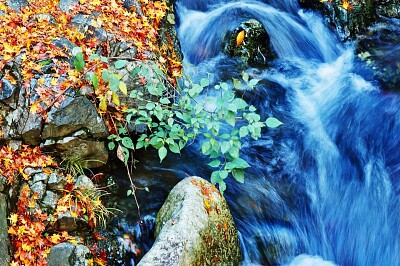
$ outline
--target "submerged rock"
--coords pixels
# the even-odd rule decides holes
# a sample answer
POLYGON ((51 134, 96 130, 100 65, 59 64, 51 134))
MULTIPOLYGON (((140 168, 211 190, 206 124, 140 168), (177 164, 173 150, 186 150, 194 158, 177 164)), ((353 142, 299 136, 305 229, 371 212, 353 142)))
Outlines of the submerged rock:
POLYGON ((150 250, 143 258, 138 265, 144 266, 167 265, 238 265, 241 260, 241 253, 238 238, 237 230, 225 200, 216 188, 210 183, 199 177, 192 177, 184 179, 173 188, 164 204, 157 215, 156 226, 156 240, 153 246, 150 250))
POLYGON ((276 56, 270 45, 270 39, 268 34, 261 23, 258 20, 251 19, 245 22, 244 22, 233 32, 228 33, 223 49, 225 53, 232 57, 244 57, 249 65, 264 65, 273 60, 276 56))

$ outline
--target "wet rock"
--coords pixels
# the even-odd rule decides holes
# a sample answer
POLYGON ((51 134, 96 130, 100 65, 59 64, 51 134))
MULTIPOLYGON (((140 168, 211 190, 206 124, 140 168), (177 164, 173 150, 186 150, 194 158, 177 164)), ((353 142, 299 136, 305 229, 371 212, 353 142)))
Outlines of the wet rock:
POLYGON ((400 18, 400 0, 377 0, 376 3, 377 13, 382 16, 396 18, 400 18))
POLYGON ((86 35, 86 38, 90 39, 91 38, 96 37, 96 38, 99 42, 103 42, 107 40, 108 39, 113 39, 113 35, 109 34, 103 29, 102 28, 93 26, 97 23, 95 19, 95 15, 91 14, 89 18, 87 15, 81 14, 77 14, 71 21, 71 25, 72 25, 80 32, 86 35))
POLYGON ((380 18, 377 23, 370 27, 366 33, 358 36, 357 41, 357 50, 358 58, 365 62, 366 65, 372 74, 373 78, 379 82, 383 90, 400 91, 400 66, 398 58, 400 58, 400 19, 396 19, 380 18))
POLYGON ((46 174, 42 172, 38 172, 37 174, 36 172, 28 182, 29 184, 33 184, 37 182, 42 182, 46 184, 49 178, 50 177, 46 174))
POLYGON ((157 215, 156 226, 156 240, 153 246, 150 250, 143 258, 138 265, 142 266, 149 265, 206 265, 210 264, 231 265, 238 265, 241 260, 241 253, 239 245, 238 236, 233 220, 225 200, 212 184, 197 176, 184 179, 173 188, 164 204, 157 215))
POLYGON ((61 11, 66 12, 70 10, 73 6, 74 4, 78 4, 80 2, 77 0, 60 0, 59 3, 59 7, 61 11))
POLYGON ((53 210, 56 208, 57 203, 59 199, 59 196, 55 193, 49 190, 48 190, 44 196, 44 197, 41 203, 43 208, 53 210))
POLYGON ((0 193, 0 214, 1 212, 0 219, 0 265, 9 265, 10 263, 10 253, 9 255, 10 246, 8 233, 7 215, 8 211, 7 204, 7 196, 2 193, 0 193))
POLYGON ((7 183, 7 181, 5 177, 1 175, 0 176, 0 192, 3 192, 7 183))
POLYGON ((75 186, 77 189, 86 190, 92 190, 96 187, 95 186, 91 179, 85 175, 81 175, 76 178, 75 186))
POLYGON ((4 78, 2 78, 0 84, 0 100, 4 100, 10 98, 14 93, 16 89, 16 86, 15 86, 8 80, 4 78))
POLYGON ((22 135, 23 140, 28 144, 33 145, 35 146, 40 144, 41 138, 41 127, 43 120, 42 116, 39 115, 34 113, 28 112, 26 121, 23 125, 21 133, 22 135))
MULTIPOLYGON (((32 176, 32 175, 41 173, 44 171, 40 168, 34 168, 28 167, 24 169, 24 174, 29 175, 27 176, 32 176)), ((19 149, 15 149, 13 150, 17 150, 19 149)))
POLYGON ((54 225, 50 226, 52 230, 61 231, 65 231, 70 232, 75 231, 79 229, 87 228, 87 223, 83 218, 79 217, 74 217, 68 210, 66 213, 62 213, 58 215, 57 219, 54 225))
POLYGON ((270 39, 268 34, 260 22, 251 18, 250 20, 244 22, 233 32, 228 33, 223 50, 231 57, 242 57, 246 59, 248 64, 256 66, 261 65, 265 65, 269 62, 273 60, 276 56, 270 45, 270 39), (237 37, 239 33, 243 34, 244 31, 244 38, 242 42, 237 46, 237 37))
POLYGON ((19 11, 21 7, 27 6, 28 2, 27 0, 7 0, 6 2, 8 6, 12 8, 17 11, 19 11))
POLYGON ((49 189, 54 190, 60 190, 64 189, 65 185, 66 185, 67 181, 65 177, 61 175, 59 175, 55 172, 54 172, 50 174, 49 179, 47 184, 49 189))
POLYGON ((34 183, 30 186, 31 191, 37 195, 37 197, 39 200, 42 199, 46 191, 46 186, 43 182, 39 181, 34 183))
POLYGON ((300 5, 303 7, 319 10, 323 15, 327 23, 337 34, 342 41, 353 39, 359 34, 366 31, 368 27, 376 20, 377 16, 375 1, 371 0, 350 1, 350 5, 348 7, 344 7, 342 0, 325 1, 322 3, 317 3, 317 0, 308 1, 306 0, 300 0, 300 5))
POLYGON ((88 99, 84 97, 67 97, 61 104, 60 108, 52 108, 48 116, 48 121, 44 127, 42 134, 42 139, 58 138, 67 136, 81 129, 87 129, 89 134, 96 139, 108 137, 108 132, 104 122, 98 114, 96 109, 88 99))
POLYGON ((76 245, 71 243, 65 242, 55 246, 51 248, 50 253, 48 256, 47 261, 49 266, 82 266, 89 265, 90 252, 89 248, 83 245, 76 245))
POLYGON ((104 142, 100 141, 90 140, 84 140, 74 137, 68 137, 56 142, 56 150, 60 152, 63 160, 67 162, 68 161, 79 163, 83 168, 92 168, 99 167, 105 164, 108 160, 108 151, 106 146, 104 142))

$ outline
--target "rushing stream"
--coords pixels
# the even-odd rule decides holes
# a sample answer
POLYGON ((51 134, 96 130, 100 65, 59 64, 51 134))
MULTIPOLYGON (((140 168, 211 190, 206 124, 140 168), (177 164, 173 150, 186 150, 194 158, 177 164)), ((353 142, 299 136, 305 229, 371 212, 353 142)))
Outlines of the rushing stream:
MULTIPOLYGON (((400 265, 400 137, 400 96, 393 93, 383 93, 354 56, 354 48, 342 45, 325 26, 320 16, 312 12, 301 10, 295 0, 268 0, 264 1, 178 0, 176 7, 178 18, 177 30, 187 65, 186 70, 194 81, 206 76, 213 82, 227 81, 240 77, 243 70, 253 78, 262 79, 256 88, 245 92, 246 99, 258 108, 260 115, 264 118, 274 116, 285 124, 277 129, 266 129, 259 140, 247 139, 243 146, 242 155, 252 166, 246 173, 245 184, 230 181, 225 195, 239 231, 244 258, 243 265, 334 265, 385 266, 400 265), (270 63, 267 69, 244 68, 239 59, 228 58, 221 51, 221 45, 227 32, 236 29, 242 22, 252 18, 260 21, 269 34, 271 44, 277 55, 277 59, 270 63)), ((200 157, 195 143, 181 157, 169 159, 166 164, 150 163, 144 167, 151 179, 156 172, 160 179, 165 175, 170 177, 166 190, 170 189, 175 181, 188 175, 209 176, 211 170, 205 165, 206 159, 200 157)))
MULTIPOLYGON (((256 89, 246 92, 247 99, 258 108, 263 117, 273 116, 285 123, 282 127, 265 131, 259 140, 249 140, 244 144, 243 155, 253 166, 246 173, 245 185, 231 181, 225 194, 239 230, 244 256, 244 265, 254 264, 291 265, 400 265, 400 137, 400 96, 393 94, 383 94, 362 68, 354 56, 354 49, 342 45, 324 25, 319 15, 301 10, 295 0, 275 0, 257 1, 179 0, 176 6, 179 22, 177 30, 186 62, 192 64, 187 70, 194 80, 206 76, 215 81, 228 81, 233 77, 240 77, 242 71, 246 71, 251 76, 262 80, 256 89), (221 53, 221 44, 227 32, 231 31, 250 18, 260 21, 270 36, 271 45, 279 57, 267 69, 243 69, 237 60, 228 58, 221 53)), ((199 156, 194 153, 180 164, 185 173, 206 176, 210 171, 201 165, 194 165, 191 156, 199 156)))

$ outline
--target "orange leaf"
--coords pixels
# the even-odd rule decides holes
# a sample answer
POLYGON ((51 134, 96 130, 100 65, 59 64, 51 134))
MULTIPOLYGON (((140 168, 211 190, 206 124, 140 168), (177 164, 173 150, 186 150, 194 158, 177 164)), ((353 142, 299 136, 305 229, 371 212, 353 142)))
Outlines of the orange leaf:
POLYGON ((239 32, 236 39, 236 46, 238 46, 243 42, 245 35, 245 31, 243 30, 239 32))

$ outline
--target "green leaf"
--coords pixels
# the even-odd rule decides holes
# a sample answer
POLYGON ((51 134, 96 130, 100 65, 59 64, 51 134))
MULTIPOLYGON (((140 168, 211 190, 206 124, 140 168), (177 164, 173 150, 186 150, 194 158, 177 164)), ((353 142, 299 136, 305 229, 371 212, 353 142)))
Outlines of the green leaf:
POLYGON ((158 151, 158 155, 160 159, 160 164, 166 156, 167 154, 167 150, 163 145, 158 151))
POLYGON ((97 54, 91 54, 89 58, 89 60, 95 60, 99 59, 99 55, 97 54))
POLYGON ((261 80, 259 79, 251 79, 248 84, 250 88, 252 88, 261 80))
POLYGON ((158 101, 161 103, 166 105, 171 103, 169 99, 164 97, 165 98, 162 98, 158 101))
POLYGON ((107 70, 103 70, 102 73, 102 78, 105 82, 109 82, 111 77, 109 71, 107 70))
POLYGON ((134 145, 131 139, 132 138, 127 137, 123 137, 121 142, 123 143, 121 144, 127 148, 132 149, 134 149, 134 145))
POLYGON ((74 66, 77 71, 80 72, 84 69, 85 64, 82 52, 80 52, 76 54, 74 60, 74 66))
POLYGON ((208 155, 210 152, 211 147, 211 143, 208 141, 206 142, 205 142, 202 144, 201 151, 203 154, 208 155))
POLYGON ((257 110, 252 104, 249 108, 250 113, 251 112, 255 112, 257 110))
POLYGON ((232 103, 235 105, 238 110, 242 110, 246 108, 248 106, 247 102, 240 98, 235 98, 232 103))
POLYGON ((132 190, 128 189, 130 190, 127 190, 127 196, 131 196, 132 194, 132 190))
POLYGON ((177 145, 174 141, 173 143, 169 144, 169 148, 171 152, 179 154, 180 153, 180 149, 178 145, 178 143, 177 145))
POLYGON ((242 79, 246 82, 248 82, 249 78, 249 75, 245 72, 243 72, 242 77, 242 79))
POLYGON ((222 154, 224 154, 229 150, 231 146, 229 142, 227 141, 223 142, 221 144, 221 150, 222 154))
POLYGON ((222 195, 226 189, 226 185, 225 181, 221 180, 218 184, 219 184, 219 189, 221 193, 222 195))
POLYGON ((215 168, 219 166, 220 166, 220 160, 214 160, 209 163, 207 164, 210 166, 215 168))
POLYGON ((127 88, 126 84, 122 81, 120 81, 119 86, 120 91, 125 95, 127 95, 127 88))
POLYGON ((238 90, 242 89, 242 85, 243 86, 241 81, 237 79, 233 78, 233 82, 234 88, 238 90))
POLYGON ((120 69, 124 67, 125 67, 125 65, 129 62, 126 60, 119 60, 115 62, 114 65, 116 69, 120 69))
POLYGON ((146 105, 146 109, 149 110, 149 111, 154 109, 155 107, 155 103, 149 102, 151 103, 147 103, 146 105))
POLYGON ((282 122, 275 118, 271 117, 269 117, 266 121, 266 123, 267 127, 271 128, 275 128, 283 124, 282 122))
POLYGON ((205 78, 203 78, 200 80, 200 84, 203 88, 209 86, 209 80, 205 78))
POLYGON ((219 176, 222 181, 224 179, 227 178, 228 175, 228 171, 224 170, 220 170, 222 171, 217 171, 219 172, 219 176))
POLYGON ((210 180, 213 185, 214 183, 214 185, 220 182, 221 180, 219 175, 219 171, 216 171, 212 172, 210 180))
POLYGON ((230 111, 229 110, 228 114, 225 119, 228 124, 232 126, 235 126, 236 118, 236 114, 234 112, 230 111))
POLYGON ((114 75, 112 75, 110 79, 109 84, 111 91, 115 93, 119 90, 119 86, 120 80, 114 75))
POLYGON ((95 90, 97 89, 99 85, 99 81, 97 75, 95 74, 93 74, 91 80, 93 86, 95 90))
POLYGON ((116 146, 114 142, 109 142, 108 144, 108 148, 109 150, 113 150, 115 147, 116 146))
POLYGON ((229 150, 228 151, 229 155, 230 155, 234 158, 238 158, 239 156, 239 148, 235 147, 236 146, 231 146, 229 150))
POLYGON ((140 149, 140 148, 144 147, 145 141, 138 141, 136 145, 136 149, 140 149))
POLYGON ((250 167, 250 165, 244 160, 240 158, 236 158, 231 162, 234 166, 234 168, 243 169, 250 167))
POLYGON ((233 169, 232 174, 236 181, 240 183, 244 183, 244 173, 243 169, 233 169))
POLYGON ((241 139, 242 138, 248 135, 248 131, 247 126, 242 126, 239 131, 239 135, 241 139))
POLYGON ((229 85, 226 83, 224 82, 220 84, 221 88, 224 90, 228 90, 229 89, 229 85))

